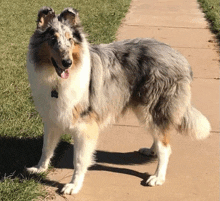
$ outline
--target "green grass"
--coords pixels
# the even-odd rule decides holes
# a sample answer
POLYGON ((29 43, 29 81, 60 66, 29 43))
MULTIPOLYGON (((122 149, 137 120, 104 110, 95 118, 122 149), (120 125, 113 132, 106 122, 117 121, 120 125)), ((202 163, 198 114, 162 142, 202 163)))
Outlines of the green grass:
POLYGON ((200 4, 207 19, 210 23, 211 27, 211 29, 216 35, 219 40, 220 40, 220 8, 220 4, 219 0, 199 0, 197 1, 201 3, 200 4))
POLYGON ((66 7, 71 6, 79 10, 81 20, 86 31, 89 35, 88 40, 93 43, 107 43, 111 42, 115 39, 115 35, 121 20, 128 8, 130 0, 76 0, 74 2, 69 0, 61 1, 27 1, 8 0, 1 2, 0 15, 0 33, 1 37, 0 42, 0 59, 1 63, 0 68, 0 106, 0 136, 36 137, 42 134, 42 122, 33 106, 30 94, 25 65, 26 65, 26 55, 29 39, 36 26, 37 11, 44 5, 52 6, 57 14, 66 7))
POLYGON ((9 178, 6 178, 0 187, 0 200, 9 201, 29 201, 33 200, 37 198, 42 198, 42 199, 46 196, 46 192, 45 192, 40 184, 34 180, 22 180, 22 181, 18 178, 13 179, 9 178), (19 194, 19 198, 18 196, 19 194))
MULTIPOLYGON (((45 0, 6 0, 1 2, 0 11, 0 81, 0 175, 0 200, 31 200, 40 195, 44 195, 40 181, 43 177, 35 178, 23 172, 25 166, 31 166, 36 164, 40 158, 42 145, 43 125, 41 119, 36 111, 32 100, 26 72, 26 56, 29 40, 35 29, 38 10, 43 6, 49 6, 53 8, 57 14, 67 7, 74 7, 79 11, 80 17, 86 33, 88 33, 88 40, 92 43, 96 44, 101 43, 108 43, 115 40, 115 34, 119 26, 121 21, 128 9, 131 0, 67 0, 63 1, 45 0), (13 176, 7 177, 13 173, 13 176)), ((54 166, 63 153, 64 147, 68 147, 68 143, 69 137, 65 136, 63 142, 58 146, 53 163, 54 166)))

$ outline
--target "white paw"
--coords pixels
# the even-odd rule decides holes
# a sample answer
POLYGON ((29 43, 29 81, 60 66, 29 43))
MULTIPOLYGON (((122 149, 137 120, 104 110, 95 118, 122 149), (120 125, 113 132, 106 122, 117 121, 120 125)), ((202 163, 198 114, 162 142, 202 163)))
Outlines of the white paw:
POLYGON ((62 188, 61 193, 70 195, 75 194, 77 194, 81 188, 82 187, 78 187, 76 186, 72 183, 69 183, 67 184, 62 188))
POLYGON ((149 177, 146 183, 150 186, 157 186, 162 185, 165 181, 165 179, 157 177, 158 176, 153 175, 149 177))
POLYGON ((26 168, 26 171, 32 174, 38 173, 42 173, 46 171, 46 168, 40 168, 36 166, 34 167, 26 168))
POLYGON ((139 148, 139 153, 140 153, 147 156, 156 156, 156 152, 154 150, 146 148, 141 148, 140 150, 139 148))

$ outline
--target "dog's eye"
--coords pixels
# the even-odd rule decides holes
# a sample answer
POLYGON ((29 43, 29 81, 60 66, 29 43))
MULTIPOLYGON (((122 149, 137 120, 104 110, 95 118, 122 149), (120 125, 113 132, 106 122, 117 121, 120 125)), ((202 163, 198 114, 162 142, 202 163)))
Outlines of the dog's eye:
POLYGON ((53 45, 57 42, 57 38, 54 36, 52 37, 51 38, 51 44, 53 45))
POLYGON ((68 40, 72 43, 73 43, 73 38, 69 38, 68 40))

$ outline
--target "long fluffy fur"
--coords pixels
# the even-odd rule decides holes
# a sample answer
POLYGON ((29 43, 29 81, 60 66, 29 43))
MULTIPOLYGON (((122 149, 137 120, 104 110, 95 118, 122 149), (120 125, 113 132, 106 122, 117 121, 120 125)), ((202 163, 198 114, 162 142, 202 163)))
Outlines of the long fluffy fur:
POLYGON ((207 138, 210 134, 211 127, 207 119, 204 115, 202 115, 200 111, 199 111, 195 108, 191 106, 189 106, 186 111, 182 119, 181 125, 180 126, 178 130, 181 134, 188 135, 193 137, 197 139, 203 139, 207 138))
MULTIPOLYGON (((121 116, 129 109, 133 110, 141 122, 152 131, 152 135, 157 139, 173 127, 182 134, 193 136, 198 139, 202 139, 208 136, 210 131, 210 125, 208 121, 199 111, 192 107, 190 101, 191 97, 190 86, 192 79, 192 71, 190 65, 182 55, 165 44, 152 39, 135 39, 99 45, 89 45, 83 33, 77 10, 69 8, 65 9, 58 17, 51 8, 43 7, 38 14, 38 23, 37 28, 30 41, 27 64, 29 79, 35 104, 45 123, 48 127, 56 127, 59 131, 58 136, 65 131, 73 134, 77 147, 82 154, 89 149, 91 153, 88 157, 90 162, 96 142, 98 130, 121 116), (62 66, 63 59, 71 60, 73 64, 68 70, 68 75, 62 66), (57 91, 58 98, 51 97, 51 90, 57 91), (65 72, 68 79, 61 79, 61 73, 65 72), (95 139, 90 148, 85 144, 91 142, 95 139)), ((79 155, 75 155, 75 165, 81 164, 84 169, 76 170, 71 185, 67 185, 62 192, 70 194, 78 192, 81 187, 84 175, 91 162, 86 163, 85 159, 78 159, 79 155)), ((35 169, 30 170, 34 172, 46 169, 52 154, 46 152, 35 169)), ((165 162, 166 166, 171 152, 166 139, 158 144, 159 152, 167 153, 165 162)), ((149 184, 161 185, 153 177, 149 184)), ((57 138, 52 146, 51 151, 56 147, 57 138)), ((51 139, 49 130, 45 140, 51 139)), ((166 169, 161 177, 164 181, 166 169)))
POLYGON ((199 139, 205 138, 209 135, 210 127, 208 120, 197 110, 191 106, 190 101, 191 97, 190 90, 190 84, 192 80, 192 72, 189 64, 183 56, 168 46, 152 39, 135 39, 131 40, 127 40, 106 45, 91 46, 90 49, 92 74, 91 75, 90 105, 98 115, 104 118, 110 111, 117 117, 119 115, 129 107, 133 108, 140 107, 144 110, 143 119, 149 122, 160 129, 165 129, 171 125, 177 128, 183 134, 188 134, 199 139))

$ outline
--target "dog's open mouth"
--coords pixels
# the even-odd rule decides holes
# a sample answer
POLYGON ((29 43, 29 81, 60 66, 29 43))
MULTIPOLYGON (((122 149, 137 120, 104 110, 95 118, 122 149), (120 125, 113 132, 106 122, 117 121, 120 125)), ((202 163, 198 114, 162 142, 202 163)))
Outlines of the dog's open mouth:
POLYGON ((66 79, 69 77, 69 69, 63 69, 59 67, 53 57, 51 57, 51 59, 53 66, 54 66, 57 73, 61 78, 66 79))

